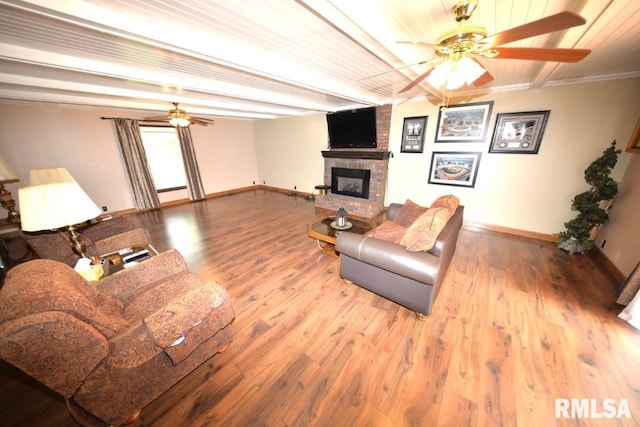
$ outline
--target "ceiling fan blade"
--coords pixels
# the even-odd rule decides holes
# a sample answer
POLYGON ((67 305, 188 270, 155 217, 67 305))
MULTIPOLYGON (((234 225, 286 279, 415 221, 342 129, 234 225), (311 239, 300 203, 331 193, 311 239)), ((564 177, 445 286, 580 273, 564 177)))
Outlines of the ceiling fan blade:
POLYGON ((403 44, 409 44, 422 46, 426 47, 435 48, 438 46, 430 43, 429 43, 417 41, 396 41, 396 43, 403 44))
POLYGON ((422 74, 414 80, 409 84, 399 91, 399 93, 402 93, 407 91, 411 89, 421 82, 423 80, 429 76, 429 75, 433 70, 433 68, 430 69, 422 74))
MULTIPOLYGON (((485 72, 472 83, 474 86, 478 87, 488 83, 494 80, 494 78, 485 68, 485 72)), ((484 68, 480 62, 476 59, 474 58, 470 58, 474 61, 484 68)))
POLYGON ((425 60, 415 63, 406 65, 396 68, 379 73, 365 77, 365 78, 358 80, 358 82, 360 82, 387 74, 393 72, 397 71, 414 66, 426 64, 430 62, 436 61, 440 58, 433 58, 435 59, 425 60))
POLYGON ((572 49, 550 48, 515 48, 497 47, 493 49, 499 54, 494 58, 499 59, 517 59, 562 62, 578 62, 590 54, 591 50, 587 49, 572 49))
POLYGON ((208 119, 199 117, 189 117, 189 121, 190 119, 191 123, 206 126, 210 124, 212 125, 216 122, 212 119, 208 119))
POLYGON ((170 118, 166 115, 162 115, 164 116, 156 116, 148 117, 144 117, 143 120, 154 121, 168 121, 169 119, 170 118))
POLYGON ((566 29, 584 24, 587 21, 582 17, 572 12, 565 11, 554 15, 503 31, 487 37, 483 41, 488 41, 488 47, 498 46, 520 40, 529 38, 535 36, 549 33, 566 29))

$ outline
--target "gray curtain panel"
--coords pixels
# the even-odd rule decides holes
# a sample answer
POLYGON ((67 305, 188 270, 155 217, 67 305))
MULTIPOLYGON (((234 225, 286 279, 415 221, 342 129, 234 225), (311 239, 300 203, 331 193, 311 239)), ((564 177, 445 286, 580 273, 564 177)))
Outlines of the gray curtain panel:
POLYGON ((130 185, 133 195, 136 209, 146 209, 159 207, 160 203, 147 161, 137 120, 117 118, 113 119, 120 147, 127 171, 130 185))
POLYGON ((205 194, 197 161, 189 127, 178 127, 177 132, 180 142, 187 180, 187 184, 190 200, 199 200, 204 198, 205 194))

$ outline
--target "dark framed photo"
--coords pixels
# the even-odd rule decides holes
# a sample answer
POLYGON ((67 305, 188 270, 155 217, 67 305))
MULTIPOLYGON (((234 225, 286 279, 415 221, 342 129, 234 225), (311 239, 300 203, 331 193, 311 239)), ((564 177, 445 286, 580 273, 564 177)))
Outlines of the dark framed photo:
POLYGON ((426 116, 422 116, 420 117, 410 117, 404 118, 403 130, 401 148, 401 152, 422 153, 425 135, 427 121, 428 117, 426 116))
POLYGON ((628 152, 636 153, 640 153, 640 118, 639 118, 634 131, 628 143, 626 150, 628 152))
POLYGON ((493 101, 454 105, 447 107, 442 107, 439 112, 437 129, 435 142, 484 142, 486 138, 489 121, 493 105, 493 101))
POLYGON ((429 179, 429 183, 434 184, 438 184, 460 186, 473 188, 474 187, 481 156, 481 152, 433 152, 432 155, 429 179))
POLYGON ((537 154, 539 150, 541 141, 543 136, 550 113, 549 110, 540 111, 511 113, 502 113, 497 115, 493 138, 488 152, 501 153, 526 154, 537 154))

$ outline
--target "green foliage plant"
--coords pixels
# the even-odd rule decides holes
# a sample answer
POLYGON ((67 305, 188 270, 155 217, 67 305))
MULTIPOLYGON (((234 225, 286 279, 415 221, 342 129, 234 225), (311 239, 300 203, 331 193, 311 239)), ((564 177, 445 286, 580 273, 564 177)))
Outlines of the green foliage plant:
POLYGON ((607 222, 609 218, 607 213, 601 206, 602 202, 614 198, 618 191, 618 183, 610 175, 611 171, 617 162, 621 150, 615 148, 616 144, 615 139, 610 147, 603 151, 602 155, 590 164, 584 172, 585 181, 591 185, 590 189, 575 196, 572 202, 571 209, 579 212, 575 218, 565 223, 565 231, 558 233, 558 247, 572 254, 586 252, 594 246, 591 234, 593 228, 607 222))

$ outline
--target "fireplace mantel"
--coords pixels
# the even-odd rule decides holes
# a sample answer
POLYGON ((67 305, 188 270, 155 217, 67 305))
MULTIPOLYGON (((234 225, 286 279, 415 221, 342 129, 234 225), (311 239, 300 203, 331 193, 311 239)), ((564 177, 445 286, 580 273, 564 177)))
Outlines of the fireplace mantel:
POLYGON ((332 150, 328 151, 322 151, 322 157, 327 158, 356 159, 383 160, 389 159, 390 155, 390 151, 372 150, 332 150))

